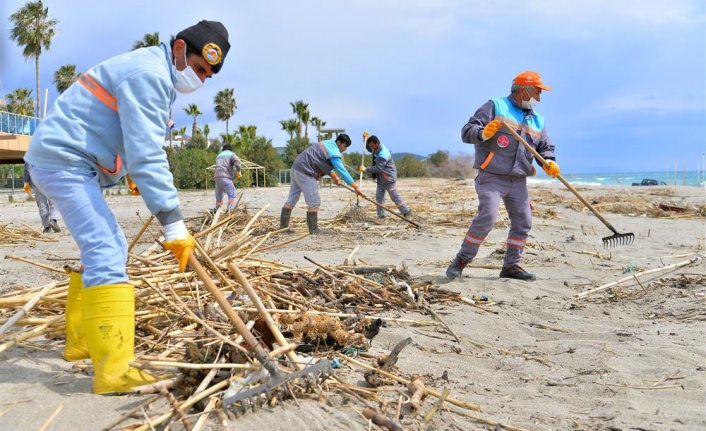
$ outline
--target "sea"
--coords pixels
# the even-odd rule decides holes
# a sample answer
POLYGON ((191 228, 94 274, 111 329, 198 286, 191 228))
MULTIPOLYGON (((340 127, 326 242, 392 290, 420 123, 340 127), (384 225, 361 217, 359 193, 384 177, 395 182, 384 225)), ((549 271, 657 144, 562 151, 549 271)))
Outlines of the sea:
MULTIPOLYGON (((563 178, 572 185, 576 186, 581 185, 617 187, 630 187, 634 183, 639 183, 644 179, 653 179, 659 182, 663 182, 670 186, 681 186, 706 187, 706 179, 703 171, 697 171, 660 172, 641 172, 619 173, 600 173, 578 174, 562 174, 563 178)), ((541 184, 547 184, 559 181, 549 177, 540 172, 534 177, 528 177, 528 183, 541 184)))

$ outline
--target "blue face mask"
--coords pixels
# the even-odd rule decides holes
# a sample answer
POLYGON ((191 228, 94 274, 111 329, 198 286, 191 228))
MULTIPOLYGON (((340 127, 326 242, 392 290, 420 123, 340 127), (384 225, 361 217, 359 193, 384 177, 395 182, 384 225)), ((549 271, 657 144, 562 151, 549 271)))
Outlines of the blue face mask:
MULTIPOLYGON (((186 58, 186 48, 184 51, 184 61, 187 66, 184 70, 180 71, 177 68, 176 73, 177 77, 177 81, 175 85, 176 90, 184 94, 193 92, 204 84, 199 77, 190 65, 188 65, 186 58)), ((176 60, 174 65, 176 69, 176 60)))

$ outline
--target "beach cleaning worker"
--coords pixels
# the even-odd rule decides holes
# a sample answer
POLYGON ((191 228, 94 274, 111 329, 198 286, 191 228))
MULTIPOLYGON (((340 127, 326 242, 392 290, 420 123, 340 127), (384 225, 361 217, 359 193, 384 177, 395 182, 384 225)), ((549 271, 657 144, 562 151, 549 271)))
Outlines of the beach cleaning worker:
MULTIPOLYGON (((374 134, 367 138, 365 147, 368 152, 372 153, 373 161, 372 166, 365 167, 361 164, 359 171, 373 174, 377 183, 376 196, 376 202, 381 205, 385 203, 385 194, 388 193, 391 199, 395 204, 402 215, 406 217, 410 215, 412 211, 404 201, 397 189, 396 181, 397 175, 396 166, 391 153, 380 141, 374 134)), ((377 207, 377 215, 380 219, 385 217, 384 209, 377 207)))
POLYGON ((307 208, 307 224, 310 234, 324 234, 328 232, 318 228, 318 213, 321 202, 319 191, 318 180, 325 175, 330 175, 333 182, 337 185, 341 184, 341 179, 355 190, 357 194, 364 196, 345 167, 342 158, 342 154, 351 144, 351 139, 346 133, 338 135, 335 140, 324 140, 312 145, 297 156, 291 168, 291 179, 289 195, 281 211, 280 228, 288 228, 292 210, 303 193, 307 208))
MULTIPOLYGON (((35 188, 34 193, 35 201, 37 205, 43 228, 43 233, 60 232, 60 228, 57 219, 59 213, 52 201, 35 188)), ((24 185, 23 190, 29 195, 31 195, 33 190, 31 177, 29 171, 29 165, 25 161, 23 176, 24 185)))
POLYGON ((241 162, 237 155, 232 152, 232 146, 226 143, 216 158, 216 166, 214 174, 215 186, 215 193, 216 205, 215 210, 218 210, 223 204, 223 197, 225 194, 228 198, 228 210, 234 210, 236 202, 235 199, 236 190, 232 179, 238 180, 242 177, 241 168, 242 170, 241 162))
POLYGON ((531 71, 521 72, 513 79, 510 96, 488 101, 479 108, 462 129, 462 141, 475 146, 474 168, 479 169, 475 181, 475 187, 479 202, 478 210, 456 256, 446 271, 447 278, 453 279, 461 276, 463 269, 477 254, 481 245, 495 224, 501 199, 505 206, 510 222, 506 251, 500 277, 524 280, 535 280, 535 275, 524 270, 520 265, 522 254, 531 226, 532 218, 526 177, 535 175, 536 171, 532 164, 533 155, 507 131, 503 129, 502 122, 512 128, 532 146, 548 163, 542 167, 549 176, 556 178, 561 172, 555 161, 554 146, 546 132, 544 118, 534 110, 541 99, 542 90, 551 91, 550 87, 544 85, 539 74, 531 71))
POLYGON ((134 357, 135 310, 134 287, 128 283, 126 238, 103 196, 102 188, 114 186, 128 173, 132 181, 131 194, 140 194, 148 208, 164 228, 164 247, 173 252, 179 262, 179 269, 183 271, 195 243, 184 223, 176 190, 163 146, 168 128, 170 108, 176 97, 175 91, 188 94, 199 88, 207 78, 219 72, 230 47, 226 28, 217 21, 202 21, 180 32, 167 44, 139 49, 113 57, 93 67, 79 77, 76 83, 58 97, 51 111, 38 126, 25 157, 36 188, 54 201, 80 250, 84 288, 69 296, 67 303, 67 332, 75 335, 65 348, 65 358, 83 359, 77 352, 85 351, 92 361, 94 369, 93 393, 102 394, 129 392, 133 387, 154 382, 154 376, 129 366, 134 357))

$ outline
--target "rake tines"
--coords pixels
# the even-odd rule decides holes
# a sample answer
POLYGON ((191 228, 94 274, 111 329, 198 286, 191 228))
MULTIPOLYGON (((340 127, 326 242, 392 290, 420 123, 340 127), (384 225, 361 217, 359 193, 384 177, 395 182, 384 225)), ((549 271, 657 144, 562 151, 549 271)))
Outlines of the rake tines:
POLYGON ((622 234, 615 231, 614 235, 602 238, 603 243, 605 248, 610 248, 618 246, 629 245, 633 243, 635 238, 634 233, 626 233, 622 234))
POLYGON ((271 376, 268 381, 253 388, 223 397, 222 404, 224 409, 230 408, 237 414, 244 414, 250 409, 254 410, 261 407, 269 402, 272 397, 274 392, 283 397, 286 393, 284 390, 284 384, 298 382, 303 384, 308 389, 317 385, 325 380, 333 374, 331 362, 327 360, 322 360, 313 365, 310 365, 302 370, 297 371, 287 374, 279 374, 276 376, 271 376))

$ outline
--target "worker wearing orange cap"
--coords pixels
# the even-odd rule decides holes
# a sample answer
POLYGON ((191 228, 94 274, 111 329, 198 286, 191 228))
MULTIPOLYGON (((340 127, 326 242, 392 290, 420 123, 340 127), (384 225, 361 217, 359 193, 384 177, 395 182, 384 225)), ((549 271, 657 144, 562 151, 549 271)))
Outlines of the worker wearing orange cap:
POLYGON ((536 276, 526 271, 519 265, 531 225, 532 219, 526 177, 535 175, 536 171, 532 165, 533 155, 503 127, 511 127, 531 145, 548 162, 543 167, 544 171, 554 179, 561 172, 554 159, 554 146, 546 132, 544 118, 534 110, 541 99, 542 91, 550 91, 551 87, 544 85, 538 72, 527 71, 521 73, 513 79, 510 96, 490 100, 480 107, 462 129, 462 141, 475 146, 474 168, 479 170, 475 180, 475 187, 479 201, 478 211, 470 226, 459 251, 446 271, 447 278, 452 279, 460 277, 464 268, 477 254, 481 245, 495 224, 501 199, 505 206, 510 222, 506 251, 500 277, 534 281, 536 276))

